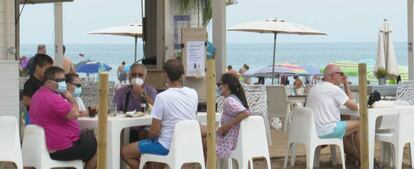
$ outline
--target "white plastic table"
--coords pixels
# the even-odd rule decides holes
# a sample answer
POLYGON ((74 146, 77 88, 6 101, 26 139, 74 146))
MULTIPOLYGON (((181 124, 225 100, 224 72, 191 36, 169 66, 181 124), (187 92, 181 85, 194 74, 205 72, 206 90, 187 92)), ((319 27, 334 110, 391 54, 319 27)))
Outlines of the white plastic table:
MULTIPOLYGON (((380 108, 372 108, 368 109, 368 148, 369 168, 374 168, 375 142, 375 138, 376 122, 377 118, 386 115, 397 115, 399 111, 397 106, 392 106, 394 107, 380 108)), ((359 118, 359 112, 350 110, 344 106, 341 106, 341 114, 344 115, 358 116, 359 118)))
MULTIPOLYGON (((119 117, 108 117, 107 136, 107 169, 120 169, 120 164, 120 138, 122 129, 131 127, 136 126, 142 126, 151 125, 152 121, 152 117, 149 115, 145 115, 145 116, 133 118, 119 117)), ((98 129, 98 117, 93 118, 87 117, 82 117, 78 119, 79 124, 82 129, 87 128, 93 128, 98 129)))

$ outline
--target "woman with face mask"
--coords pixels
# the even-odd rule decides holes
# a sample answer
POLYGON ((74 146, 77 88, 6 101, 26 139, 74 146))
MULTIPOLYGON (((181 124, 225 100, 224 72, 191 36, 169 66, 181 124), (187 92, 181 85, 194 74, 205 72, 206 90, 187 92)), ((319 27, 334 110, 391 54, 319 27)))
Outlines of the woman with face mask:
POLYGON ((223 113, 222 117, 220 121, 221 127, 217 129, 216 133, 217 135, 217 148, 216 150, 218 158, 223 159, 227 159, 235 148, 237 144, 238 134, 239 136, 240 123, 243 119, 247 118, 251 113, 248 106, 244 90, 238 78, 232 74, 227 73, 222 75, 221 80, 219 84, 219 89, 221 96, 225 97, 223 104, 223 113))
POLYGON ((81 81, 78 74, 65 74, 67 90, 68 91, 72 94, 76 101, 79 106, 79 111, 81 116, 85 116, 89 113, 88 112, 85 106, 81 97, 80 96, 82 92, 81 81))

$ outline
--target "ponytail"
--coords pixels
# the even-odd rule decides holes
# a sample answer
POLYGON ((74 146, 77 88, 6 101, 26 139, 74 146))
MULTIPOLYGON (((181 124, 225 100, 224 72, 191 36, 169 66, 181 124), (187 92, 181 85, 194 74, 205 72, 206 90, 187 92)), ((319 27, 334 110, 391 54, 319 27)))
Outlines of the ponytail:
POLYGON ((229 87, 231 94, 233 94, 237 96, 237 97, 241 102, 243 106, 247 109, 249 109, 249 108, 245 94, 244 90, 241 84, 240 83, 239 79, 235 76, 231 74, 227 73, 222 75, 221 80, 223 84, 227 84, 229 87))

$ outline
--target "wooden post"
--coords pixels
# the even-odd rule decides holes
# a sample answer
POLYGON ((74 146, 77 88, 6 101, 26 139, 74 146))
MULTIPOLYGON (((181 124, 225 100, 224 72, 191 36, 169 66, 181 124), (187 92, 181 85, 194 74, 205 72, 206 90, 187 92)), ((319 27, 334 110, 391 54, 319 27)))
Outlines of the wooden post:
POLYGON ((214 56, 207 58, 207 129, 208 127, 207 136, 207 168, 210 169, 215 169, 216 167, 216 137, 215 133, 216 129, 216 122, 215 118, 216 110, 215 112, 216 88, 216 78, 215 63, 214 56))
POLYGON ((98 123, 98 133, 97 162, 97 168, 100 169, 106 169, 107 159, 106 160, 107 154, 107 149, 106 151, 107 143, 107 126, 108 104, 108 73, 104 72, 99 74, 100 89, 99 92, 99 102, 98 123))
MULTIPOLYGON (((367 87, 366 68, 366 64, 364 63, 360 63, 359 65, 358 63, 359 81, 359 101, 360 123, 360 146, 361 168, 366 169, 370 168, 369 167, 369 161, 368 142, 368 117, 367 112, 368 114, 367 105, 367 87)), ((375 131, 370 131, 373 132, 375 131)))

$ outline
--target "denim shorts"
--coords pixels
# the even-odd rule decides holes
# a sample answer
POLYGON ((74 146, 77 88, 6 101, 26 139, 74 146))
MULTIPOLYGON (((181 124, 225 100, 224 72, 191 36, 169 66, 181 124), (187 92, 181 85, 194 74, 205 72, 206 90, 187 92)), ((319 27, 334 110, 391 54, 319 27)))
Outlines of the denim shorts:
POLYGON ((167 149, 158 142, 157 140, 153 139, 146 139, 138 141, 138 145, 139 151, 143 154, 161 155, 167 155, 169 152, 169 150, 167 149))
POLYGON ((339 121, 336 123, 336 127, 335 127, 333 132, 329 134, 323 136, 319 136, 319 138, 325 139, 330 138, 338 138, 342 139, 345 136, 347 125, 346 121, 339 121))

